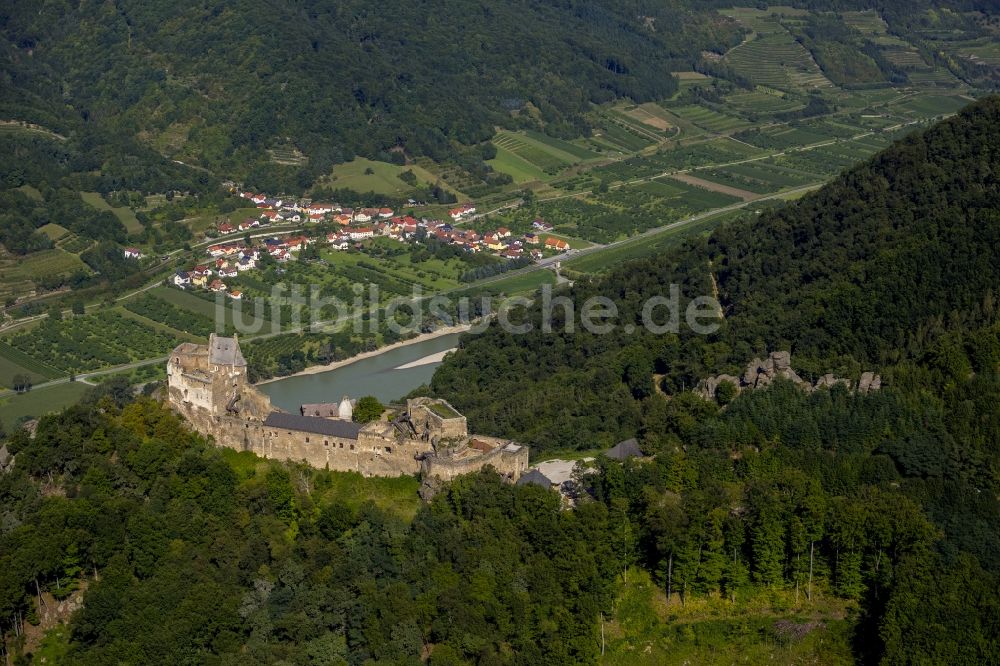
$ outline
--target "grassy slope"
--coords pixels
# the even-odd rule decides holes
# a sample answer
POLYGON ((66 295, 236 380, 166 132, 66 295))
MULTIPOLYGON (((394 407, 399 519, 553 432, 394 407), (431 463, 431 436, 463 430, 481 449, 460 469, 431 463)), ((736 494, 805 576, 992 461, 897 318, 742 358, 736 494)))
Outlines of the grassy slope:
POLYGON ((99 210, 112 212, 122 223, 130 234, 141 232, 143 227, 132 210, 126 207, 113 207, 107 203, 99 193, 95 192, 81 192, 80 196, 87 204, 99 210))
POLYGON ((380 194, 400 197, 413 193, 413 188, 398 178, 398 175, 410 169, 417 177, 418 183, 424 185, 433 185, 438 179, 428 171, 416 165, 401 166, 359 157, 351 161, 335 166, 332 171, 332 177, 323 184, 337 188, 348 188, 361 193, 371 191, 380 194), (365 173, 370 169, 372 173, 365 173))
MULTIPOLYGON (((327 477, 320 479, 317 483, 313 497, 317 499, 317 504, 324 505, 335 502, 341 503, 354 510, 359 510, 366 502, 371 502, 381 509, 393 513, 406 520, 412 519, 420 505, 420 500, 417 491, 420 484, 416 477, 406 476, 393 478, 365 477, 353 472, 330 472, 327 477)), ((223 448, 221 453, 240 477, 245 478, 262 473, 273 463, 259 457, 252 453, 223 448)))
POLYGON ((663 591, 654 584, 645 570, 633 568, 616 604, 615 615, 605 623, 606 651, 600 662, 606 666, 660 666, 688 664, 840 664, 854 664, 850 648, 850 621, 845 619, 849 609, 842 600, 823 598, 818 592, 811 603, 801 594, 799 606, 795 604, 794 593, 761 591, 735 604, 718 598, 693 598, 682 605, 676 592, 669 606, 663 591), (780 628, 784 622, 807 626, 808 632, 800 638, 790 636, 780 628))
POLYGON ((39 389, 34 389, 28 393, 0 399, 0 422, 6 428, 11 428, 17 420, 23 417, 37 417, 64 408, 77 402, 87 389, 86 385, 79 383, 66 383, 39 389))

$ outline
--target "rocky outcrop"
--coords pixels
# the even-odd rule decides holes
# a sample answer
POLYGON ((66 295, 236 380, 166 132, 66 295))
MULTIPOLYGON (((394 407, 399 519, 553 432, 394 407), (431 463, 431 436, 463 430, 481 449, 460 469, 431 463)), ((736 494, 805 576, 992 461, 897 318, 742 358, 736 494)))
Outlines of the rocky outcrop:
POLYGON ((445 487, 447 482, 436 476, 424 476, 418 490, 418 494, 424 502, 430 502, 433 497, 445 487))
POLYGON ((852 384, 849 380, 842 378, 837 378, 834 374, 828 373, 819 378, 813 388, 815 389, 826 388, 832 388, 837 385, 842 385, 850 389, 852 384))
POLYGON ((879 390, 881 387, 881 377, 877 374, 873 372, 863 372, 860 379, 857 390, 861 393, 866 394, 870 392, 879 390))
POLYGON ((791 367, 791 356, 789 351, 778 351, 770 354, 766 360, 754 359, 749 363, 741 379, 742 387, 753 388, 760 388, 768 385, 776 378, 783 378, 799 385, 806 384, 791 367))
MULTIPOLYGON (((707 400, 714 400, 719 385, 726 381, 733 384, 738 392, 766 387, 779 378, 792 382, 806 391, 810 391, 842 385, 851 391, 855 388, 850 380, 843 378, 838 378, 832 374, 824 374, 815 384, 811 384, 799 376, 791 366, 791 354, 787 351, 777 351, 769 354, 766 359, 753 358, 740 377, 724 374, 705 378, 696 387, 695 392, 707 400)), ((879 390, 881 386, 881 377, 873 372, 863 372, 855 390, 864 394, 879 390)))
POLYGON ((14 462, 14 456, 10 454, 6 444, 2 444, 0 447, 0 473, 6 472, 13 468, 14 462))
POLYGON ((707 399, 714 399, 718 387, 723 383, 727 382, 735 386, 738 393, 742 388, 741 378, 725 374, 709 377, 703 380, 695 390, 707 399))

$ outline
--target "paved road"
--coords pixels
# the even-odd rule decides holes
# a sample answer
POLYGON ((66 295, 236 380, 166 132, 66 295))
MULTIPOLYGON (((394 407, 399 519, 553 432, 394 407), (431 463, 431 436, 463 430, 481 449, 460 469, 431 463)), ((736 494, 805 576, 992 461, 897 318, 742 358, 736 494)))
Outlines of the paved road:
MULTIPOLYGON (((468 285, 421 297, 418 302, 440 295, 463 291, 489 284, 514 276, 552 268, 554 264, 640 241, 670 231, 674 231, 713 216, 740 209, 754 203, 781 198, 815 189, 821 186, 821 181, 700 213, 672 223, 647 230, 637 235, 604 245, 596 245, 546 258, 524 268, 502 274, 468 285)), ((873 135, 876 131, 868 131, 843 139, 827 140, 804 146, 769 153, 726 163, 672 170, 615 184, 610 189, 618 189, 664 177, 695 172, 701 170, 755 162, 792 153, 811 150, 846 140, 853 140, 873 135)), ((167 360, 167 355, 79 375, 78 379, 87 379, 120 372, 167 360)), ((258 233, 250 234, 250 238, 261 238, 277 234, 298 233, 306 228, 302 225, 273 225, 258 233)), ((458 225, 524 205, 523 199, 518 199, 486 212, 477 214, 454 224, 458 225)), ((4 324, 0 328, 1 333, 49 316, 44 313, 4 324)), ((245 235, 232 234, 225 237, 208 239, 192 244, 192 249, 232 240, 241 240, 245 235)), ((882 130, 891 131, 940 119, 953 114, 944 114, 933 118, 913 120, 882 130)), ((161 285, 164 278, 160 277, 148 285, 119 297, 117 301, 124 300, 161 285)), ((540 202, 583 196, 583 191, 536 199, 540 202)), ((64 377, 40 384, 35 389, 68 382, 70 378, 64 377)), ((296 329, 275 334, 271 333, 247 338, 265 337, 302 330, 296 329)), ((167 256, 172 256, 184 250, 171 251, 167 256)), ((5 391, 0 393, 0 397, 14 393, 5 391)))

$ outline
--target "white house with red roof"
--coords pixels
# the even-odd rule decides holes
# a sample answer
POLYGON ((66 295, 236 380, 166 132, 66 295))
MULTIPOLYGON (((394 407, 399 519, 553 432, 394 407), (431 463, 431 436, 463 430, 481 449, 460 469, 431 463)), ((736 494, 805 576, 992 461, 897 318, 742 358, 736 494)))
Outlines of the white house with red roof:
POLYGON ((358 227, 360 228, 349 229, 349 238, 356 241, 374 237, 374 229, 369 227, 358 227))
POLYGON ((143 254, 138 248, 132 247, 126 247, 123 251, 124 259, 139 259, 143 258, 143 254))
POLYGON ((305 211, 310 215, 326 215, 337 211, 340 208, 331 203, 326 203, 314 202, 305 207, 305 211))
POLYGON ((474 214, 476 210, 475 206, 471 204, 464 204, 448 211, 449 216, 454 220, 458 220, 465 216, 474 214))

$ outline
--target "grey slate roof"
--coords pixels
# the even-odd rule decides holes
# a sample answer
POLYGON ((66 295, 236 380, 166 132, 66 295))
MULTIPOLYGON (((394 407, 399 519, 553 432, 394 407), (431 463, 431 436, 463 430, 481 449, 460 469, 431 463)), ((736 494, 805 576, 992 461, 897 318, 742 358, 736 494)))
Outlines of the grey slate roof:
POLYGON ((618 443, 604 453, 607 457, 614 460, 624 460, 631 457, 642 457, 643 453, 635 438, 631 438, 618 443))
POLYGON ((265 426, 288 430, 331 436, 346 439, 357 439, 359 433, 362 428, 361 424, 345 421, 278 412, 271 412, 264 422, 265 426))
POLYGON ((233 338, 211 335, 209 343, 209 361, 211 364, 224 365, 233 365, 241 367, 245 367, 247 364, 240 350, 237 340, 233 338))
POLYGON ((517 486, 522 486, 532 484, 547 488, 551 488, 552 484, 551 480, 542 473, 536 469, 532 469, 520 477, 516 483, 517 486))
POLYGON ((330 403, 309 403, 300 405, 300 414, 306 416, 318 416, 326 418, 336 418, 339 413, 339 403, 334 402, 330 403))

